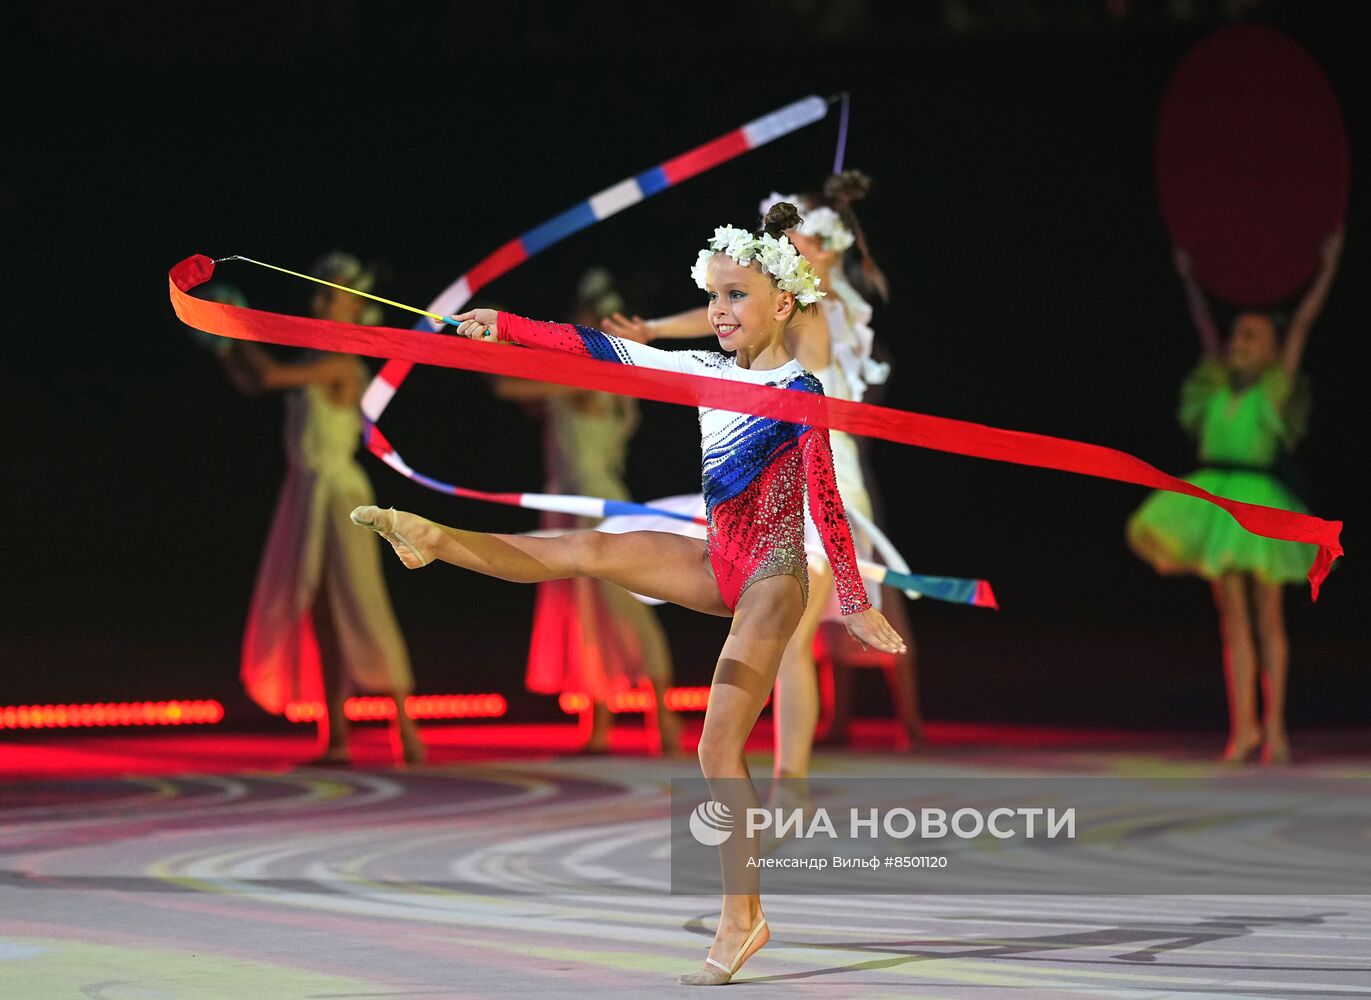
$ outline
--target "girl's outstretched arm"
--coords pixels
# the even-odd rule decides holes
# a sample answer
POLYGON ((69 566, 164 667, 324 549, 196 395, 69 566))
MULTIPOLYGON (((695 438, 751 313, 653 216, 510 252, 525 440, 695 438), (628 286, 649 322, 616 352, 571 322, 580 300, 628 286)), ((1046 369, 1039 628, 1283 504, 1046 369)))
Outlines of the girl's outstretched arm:
POLYGON ((1298 372, 1311 329, 1321 311, 1337 270, 1344 239, 1344 229, 1340 228, 1325 240, 1321 248, 1322 268, 1305 294, 1291 322, 1282 353, 1282 365, 1292 379, 1298 372))
POLYGON ((569 324, 530 320, 508 312, 485 309, 477 309, 449 317, 458 334, 475 340, 500 341, 547 350, 556 350, 626 364, 671 371, 700 374, 702 367, 689 351, 666 351, 633 341, 612 336, 596 329, 569 324))

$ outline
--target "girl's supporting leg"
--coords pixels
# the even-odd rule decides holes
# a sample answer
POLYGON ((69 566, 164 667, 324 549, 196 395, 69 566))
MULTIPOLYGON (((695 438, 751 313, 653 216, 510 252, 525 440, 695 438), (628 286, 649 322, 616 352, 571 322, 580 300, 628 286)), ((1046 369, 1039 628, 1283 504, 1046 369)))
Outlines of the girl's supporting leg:
MULTIPOLYGON (((727 804, 738 821, 734 835, 720 847, 726 887, 720 918, 709 958, 729 966, 761 916, 760 896, 754 885, 745 887, 750 891, 729 893, 726 889, 747 882, 741 873, 758 871, 747 867, 747 859, 759 857, 758 838, 743 836, 745 810, 759 805, 744 755, 745 743, 773 686, 784 650, 801 618, 804 598, 799 582, 789 575, 763 579, 749 587, 740 598, 729 634, 717 663, 698 749, 699 760, 713 798, 727 804)), ((716 981, 720 971, 706 965, 701 971, 682 978, 683 983, 701 984, 716 981)))
POLYGON ((1264 704, 1264 728, 1263 760, 1272 763, 1283 763, 1289 760, 1289 747, 1285 724, 1285 701, 1288 670, 1289 646, 1283 611, 1283 585, 1254 581, 1257 629, 1260 643, 1260 662, 1264 704))
POLYGON ((773 718, 775 734, 774 777, 778 779, 806 779, 809 775, 814 736, 819 717, 819 687, 813 651, 814 641, 833 587, 833 574, 826 564, 810 564, 809 572, 810 590, 808 603, 798 625, 785 648, 781 661, 773 698, 773 718))
POLYGON ((1230 736, 1221 759, 1226 762, 1244 761, 1261 743, 1262 734, 1256 720, 1256 661, 1245 575, 1228 572, 1213 583, 1213 591, 1219 614, 1230 720, 1230 736))

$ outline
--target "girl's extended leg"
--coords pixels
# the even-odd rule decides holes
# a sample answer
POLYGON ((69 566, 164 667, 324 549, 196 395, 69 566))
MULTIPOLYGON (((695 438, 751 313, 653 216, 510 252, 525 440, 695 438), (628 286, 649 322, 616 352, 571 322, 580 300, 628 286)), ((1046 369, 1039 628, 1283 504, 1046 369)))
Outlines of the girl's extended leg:
POLYGON ((1260 644, 1260 660, 1264 705, 1263 727, 1264 731, 1263 760, 1270 763, 1283 763, 1289 761, 1289 747, 1285 724, 1285 700, 1288 670, 1289 646, 1283 611, 1283 586, 1256 581, 1254 584, 1257 628, 1260 644))
POLYGON ((723 603, 710 565, 705 541, 664 532, 640 531, 614 534, 585 529, 551 537, 483 533, 447 527, 410 513, 364 506, 352 512, 353 522, 373 528, 387 540, 407 567, 415 569, 437 560, 512 582, 530 583, 587 576, 605 580, 628 590, 705 613, 728 617, 730 612, 723 603))
POLYGON ((1227 763, 1245 760, 1261 743, 1262 735, 1256 720, 1256 661, 1245 576, 1238 573, 1227 573, 1214 582, 1213 590, 1219 614, 1230 720, 1230 736, 1221 759, 1227 763))
MULTIPOLYGON (((801 618, 804 598, 799 582, 789 575, 764 579, 750 586, 740 598, 729 634, 717 664, 698 749, 699 760, 713 798, 728 804, 738 822, 734 835, 720 848, 726 887, 746 882, 747 861, 759 855, 758 839, 742 835, 744 810, 759 805, 743 753, 746 741, 773 686, 785 647, 801 618)), ((760 896, 752 885, 745 892, 724 894, 718 927, 709 958, 730 967, 761 916, 760 896)), ((706 984, 719 981, 722 971, 708 965, 681 980, 689 984, 706 984)), ((763 930, 754 942, 764 943, 769 934, 763 930)))

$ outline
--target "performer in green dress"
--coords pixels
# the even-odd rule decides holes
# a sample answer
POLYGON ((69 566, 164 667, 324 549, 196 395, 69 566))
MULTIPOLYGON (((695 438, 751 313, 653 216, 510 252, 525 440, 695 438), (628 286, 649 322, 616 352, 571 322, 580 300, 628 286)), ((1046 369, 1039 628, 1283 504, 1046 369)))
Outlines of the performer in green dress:
MULTIPOLYGON (((1127 536, 1133 551, 1163 574, 1188 573, 1210 580, 1219 613, 1230 718, 1230 736, 1221 759, 1232 762, 1245 760, 1260 748, 1265 763, 1289 760, 1284 710, 1289 645, 1283 615, 1283 586, 1303 581, 1315 557, 1315 546, 1271 539, 1247 533, 1223 510, 1182 494, 1158 492, 1151 495, 1128 521, 1127 536), (1256 686, 1259 664, 1266 710, 1260 727, 1257 720, 1256 686)), ((1182 386, 1179 420, 1197 439, 1201 468, 1187 479, 1212 493, 1241 501, 1302 512, 1306 509, 1283 474, 1284 462, 1304 431, 1309 397, 1298 369, 1309 332, 1327 296, 1342 249, 1341 230, 1324 242, 1321 270, 1305 294, 1281 344, 1274 321, 1264 313, 1248 311, 1237 315, 1226 347, 1221 342, 1203 294, 1192 274, 1188 255, 1178 248, 1175 260, 1204 349, 1204 357, 1182 386)))

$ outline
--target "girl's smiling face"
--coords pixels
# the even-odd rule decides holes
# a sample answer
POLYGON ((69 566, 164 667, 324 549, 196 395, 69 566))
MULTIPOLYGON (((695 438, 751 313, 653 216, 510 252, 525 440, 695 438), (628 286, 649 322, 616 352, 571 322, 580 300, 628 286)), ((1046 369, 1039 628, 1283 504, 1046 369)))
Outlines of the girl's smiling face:
POLYGON ((709 321, 724 351, 751 353, 753 348, 760 349, 770 342, 778 329, 782 329, 795 308, 794 296, 777 288, 755 262, 743 266, 724 253, 718 252, 708 261, 706 282, 709 321))

